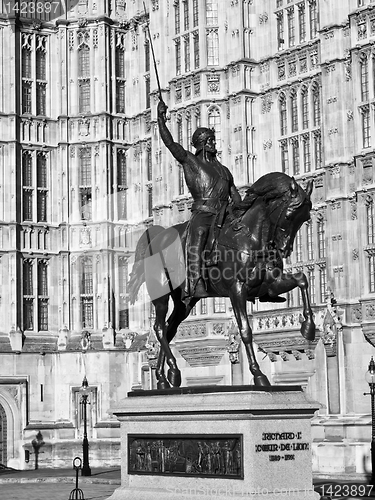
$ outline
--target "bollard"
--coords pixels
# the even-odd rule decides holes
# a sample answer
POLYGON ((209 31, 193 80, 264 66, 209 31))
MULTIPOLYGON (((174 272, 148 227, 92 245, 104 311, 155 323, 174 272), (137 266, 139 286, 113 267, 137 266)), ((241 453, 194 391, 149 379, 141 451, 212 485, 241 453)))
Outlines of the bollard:
POLYGON ((73 461, 73 468, 75 469, 76 473, 76 484, 75 488, 71 491, 69 498, 69 500, 85 500, 84 497, 83 491, 79 488, 78 487, 78 477, 79 471, 82 467, 82 461, 80 457, 76 457, 73 461))

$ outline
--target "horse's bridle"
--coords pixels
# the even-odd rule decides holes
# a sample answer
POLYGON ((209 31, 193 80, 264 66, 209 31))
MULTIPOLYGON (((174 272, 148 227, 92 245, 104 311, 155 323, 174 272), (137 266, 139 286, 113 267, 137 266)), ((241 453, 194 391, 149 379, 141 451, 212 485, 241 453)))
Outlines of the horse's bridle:
MULTIPOLYGON (((275 237, 279 222, 282 216, 283 215, 287 212, 288 206, 288 200, 283 197, 283 207, 278 216, 275 222, 272 222, 271 218, 270 217, 270 221, 273 226, 273 229, 272 236, 269 241, 269 244, 275 246, 275 237)), ((269 217, 274 211, 280 207, 280 204, 276 204, 278 205, 268 212, 269 217)), ((285 231, 283 228, 279 227, 280 230, 285 231)))

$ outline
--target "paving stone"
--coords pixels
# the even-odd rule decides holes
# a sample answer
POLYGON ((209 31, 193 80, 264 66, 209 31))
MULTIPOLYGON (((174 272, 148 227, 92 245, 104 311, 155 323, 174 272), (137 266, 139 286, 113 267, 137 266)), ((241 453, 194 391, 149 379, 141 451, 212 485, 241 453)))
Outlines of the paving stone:
MULTIPOLYGON (((71 492, 75 485, 64 483, 14 483, 4 484, 0 484, 0 500, 68 500, 71 492)), ((119 485, 99 484, 86 484, 81 486, 85 500, 104 500, 108 498, 119 485)))

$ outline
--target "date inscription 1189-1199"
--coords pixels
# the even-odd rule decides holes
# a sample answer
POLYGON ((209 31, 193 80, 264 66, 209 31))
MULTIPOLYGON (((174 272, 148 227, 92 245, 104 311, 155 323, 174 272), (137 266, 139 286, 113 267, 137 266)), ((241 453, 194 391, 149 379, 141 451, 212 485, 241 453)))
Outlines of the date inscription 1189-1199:
POLYGON ((178 436, 160 436, 128 435, 128 474, 175 475, 206 476, 236 478, 243 479, 242 454, 242 437, 238 435, 208 436, 210 435, 182 437, 178 436))

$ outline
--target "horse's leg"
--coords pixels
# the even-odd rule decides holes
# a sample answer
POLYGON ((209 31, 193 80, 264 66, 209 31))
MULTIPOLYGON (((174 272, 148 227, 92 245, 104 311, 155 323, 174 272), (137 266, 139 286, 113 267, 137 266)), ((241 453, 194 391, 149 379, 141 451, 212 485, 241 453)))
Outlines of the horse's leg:
POLYGON ((164 296, 153 301, 155 308, 155 317, 154 330, 160 345, 160 351, 157 366, 156 374, 158 381, 158 388, 169 387, 165 385, 164 363, 166 358, 169 368, 167 377, 172 386, 179 387, 181 383, 181 374, 177 366, 176 360, 172 353, 167 340, 167 333, 166 316, 168 309, 168 296, 164 296))
POLYGON ((286 293, 297 287, 300 289, 303 303, 303 312, 304 320, 301 326, 301 335, 308 340, 314 340, 315 336, 315 327, 308 289, 308 281, 306 276, 303 272, 294 274, 288 273, 282 273, 269 287, 269 293, 271 296, 286 293))
MULTIPOLYGON (((177 331, 178 327, 184 319, 186 319, 194 306, 200 299, 192 298, 186 306, 181 300, 181 295, 173 294, 172 296, 175 306, 167 322, 167 329, 166 333, 168 345, 173 339, 177 331)), ((165 389, 171 387, 164 374, 165 352, 161 349, 159 353, 158 363, 156 371, 158 380, 157 387, 159 389, 165 389)))
POLYGON ((156 372, 157 384, 157 389, 166 389, 170 388, 170 385, 165 375, 164 369, 165 359, 165 354, 162 348, 160 348, 158 358, 156 369, 155 374, 156 372))
POLYGON ((246 300, 247 292, 245 286, 238 281, 232 288, 230 292, 230 297, 233 309, 238 326, 241 337, 244 344, 249 363, 249 367, 254 379, 254 384, 258 386, 269 386, 270 384, 269 380, 261 371, 254 352, 252 341, 252 331, 248 320, 246 306, 246 300))
MULTIPOLYGON (((158 314, 160 315, 164 315, 163 321, 165 321, 165 317, 167 313, 168 305, 168 299, 166 299, 166 309, 162 309, 162 304, 159 304, 158 301, 154 301, 153 303, 155 307, 155 317, 154 330, 159 341, 160 347, 157 364, 155 372, 157 380, 157 389, 165 389, 170 387, 164 372, 165 357, 165 353, 159 333, 158 328, 162 321, 158 318, 158 314)), ((164 332, 165 328, 161 328, 161 335, 164 336, 164 332)))
POLYGON ((167 321, 167 340, 169 344, 172 341, 177 331, 178 327, 189 315, 191 311, 196 304, 200 299, 198 298, 191 298, 187 305, 181 299, 181 294, 172 294, 173 301, 175 306, 172 312, 167 321))

